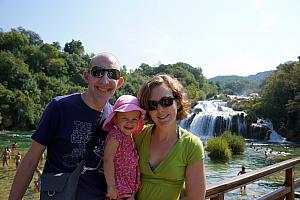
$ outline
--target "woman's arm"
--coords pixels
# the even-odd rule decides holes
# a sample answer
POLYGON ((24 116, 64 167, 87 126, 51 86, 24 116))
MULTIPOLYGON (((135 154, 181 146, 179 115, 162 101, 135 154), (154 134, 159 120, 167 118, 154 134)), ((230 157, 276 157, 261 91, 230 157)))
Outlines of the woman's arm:
POLYGON ((104 173, 107 184, 107 194, 106 196, 111 198, 113 199, 117 199, 118 195, 118 192, 115 185, 115 171, 114 160, 115 156, 119 143, 116 139, 112 138, 110 138, 107 142, 105 146, 104 155, 104 173))
POLYGON ((188 165, 186 169, 185 180, 185 196, 181 199, 184 200, 203 200, 205 199, 206 187, 206 180, 204 164, 204 160, 199 160, 194 163, 190 165, 188 165))

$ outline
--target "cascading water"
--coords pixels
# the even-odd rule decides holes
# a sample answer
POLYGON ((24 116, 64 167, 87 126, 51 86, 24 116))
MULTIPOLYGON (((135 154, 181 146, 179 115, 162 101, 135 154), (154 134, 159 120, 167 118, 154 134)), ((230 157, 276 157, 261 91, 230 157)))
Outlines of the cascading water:
POLYGON ((200 137, 207 137, 220 135, 224 130, 226 130, 238 133, 240 135, 246 134, 246 123, 245 119, 246 113, 242 112, 238 112, 228 107, 227 108, 227 103, 220 100, 214 100, 210 101, 199 101, 197 105, 193 108, 192 113, 187 117, 189 118, 180 122, 180 126, 187 129, 191 132, 200 137))
POLYGON ((286 142, 286 138, 284 138, 277 133, 273 128, 273 125, 271 121, 267 119, 258 119, 256 123, 251 124, 250 129, 250 134, 258 138, 260 138, 270 142, 286 142))

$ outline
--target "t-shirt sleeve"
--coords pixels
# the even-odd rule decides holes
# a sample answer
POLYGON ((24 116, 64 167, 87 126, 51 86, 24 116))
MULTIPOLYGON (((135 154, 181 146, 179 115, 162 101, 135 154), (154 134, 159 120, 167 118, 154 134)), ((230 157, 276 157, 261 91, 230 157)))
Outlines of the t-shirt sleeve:
POLYGON ((147 133, 151 130, 151 125, 145 125, 143 128, 142 132, 138 134, 133 134, 133 138, 137 149, 140 149, 141 144, 142 146, 143 139, 147 133))
POLYGON ((59 121, 59 107, 57 101, 53 99, 48 105, 43 113, 36 130, 31 137, 32 139, 41 144, 45 146, 48 146, 51 142, 55 134, 56 134, 59 121))
POLYGON ((204 158, 204 150, 203 145, 200 139, 192 134, 190 132, 189 134, 189 139, 187 140, 186 149, 187 149, 186 154, 187 152, 186 156, 187 160, 186 160, 188 165, 193 163, 199 160, 203 160, 204 158))

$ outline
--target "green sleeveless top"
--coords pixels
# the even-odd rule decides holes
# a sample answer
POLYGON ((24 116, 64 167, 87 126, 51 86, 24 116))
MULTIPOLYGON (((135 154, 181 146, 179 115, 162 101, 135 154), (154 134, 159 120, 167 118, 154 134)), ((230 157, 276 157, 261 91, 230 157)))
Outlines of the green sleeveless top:
POLYGON ((141 180, 142 184, 136 198, 138 200, 153 200, 157 199, 170 200, 174 200, 179 199, 181 190, 182 189, 185 177, 185 171, 187 166, 199 160, 204 159, 204 151, 202 143, 200 139, 196 136, 186 130, 179 127, 179 137, 178 141, 172 148, 166 156, 164 160, 160 162, 158 166, 157 166, 152 170, 149 164, 149 152, 150 148, 151 136, 153 125, 148 125, 150 126, 145 126, 143 130, 139 135, 135 135, 134 138, 139 156, 140 169, 141 173, 141 180))

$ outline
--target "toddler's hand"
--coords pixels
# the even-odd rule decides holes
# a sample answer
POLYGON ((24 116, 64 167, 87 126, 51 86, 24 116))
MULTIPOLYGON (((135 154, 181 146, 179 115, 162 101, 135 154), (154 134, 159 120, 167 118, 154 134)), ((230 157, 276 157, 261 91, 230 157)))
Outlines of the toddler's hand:
POLYGON ((127 199, 128 200, 135 200, 135 198, 133 194, 132 196, 127 199))
POLYGON ((135 200, 135 194, 124 194, 118 197, 121 199, 132 200, 135 200))
POLYGON ((115 186, 107 186, 107 192, 106 197, 108 197, 110 199, 117 199, 118 195, 118 191, 115 186))

